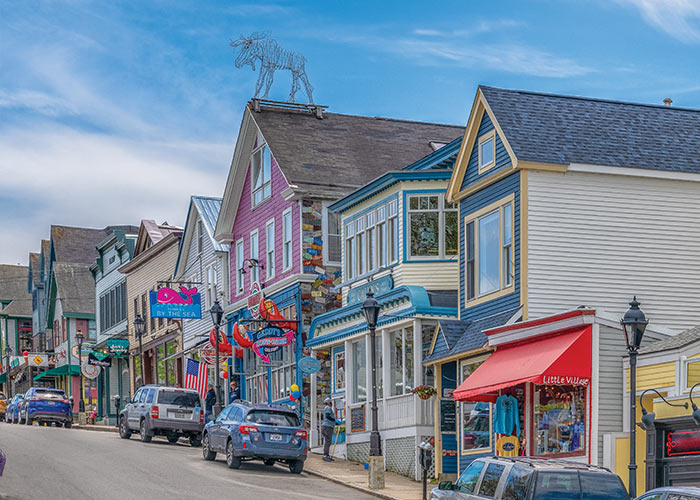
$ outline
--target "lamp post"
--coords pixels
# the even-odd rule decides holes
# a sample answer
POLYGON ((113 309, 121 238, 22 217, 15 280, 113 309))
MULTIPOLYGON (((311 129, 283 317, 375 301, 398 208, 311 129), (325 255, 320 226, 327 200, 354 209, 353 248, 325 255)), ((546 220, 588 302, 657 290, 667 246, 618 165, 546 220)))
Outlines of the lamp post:
POLYGON ((82 368, 82 346, 84 339, 84 335, 80 329, 76 333, 76 339, 78 343, 79 353, 79 368, 81 372, 79 375, 80 385, 79 412, 85 412, 84 399, 83 383, 82 368))
POLYGON ((11 367, 10 362, 11 356, 13 352, 12 348, 7 344, 5 349, 6 363, 6 367, 5 371, 6 377, 6 383, 8 395, 8 402, 12 397, 12 391, 10 375, 11 367))
POLYGON ((135 336, 137 338, 139 345, 140 368, 141 384, 143 386, 145 382, 144 373, 144 366, 143 353, 142 338, 145 332, 145 321, 143 317, 139 314, 137 314, 134 320, 134 324, 135 336))
POLYGON ((370 290, 367 294, 367 298, 361 306, 367 322, 370 336, 370 341, 372 397, 371 407, 372 425, 370 436, 369 465, 369 486, 373 489, 379 489, 384 488, 384 460, 381 449, 381 437, 378 429, 377 402, 376 355, 376 347, 375 334, 377 322, 380 310, 380 305, 374 297, 374 293, 370 290))
POLYGON ((630 307, 620 322, 624 334, 628 352, 630 357, 630 414, 629 418, 630 426, 630 461, 628 466, 629 474, 629 482, 628 491, 631 498, 636 498, 636 472, 637 468, 636 461, 636 374, 637 353, 641 343, 648 322, 644 314, 639 308, 640 303, 635 298, 629 303, 630 307))
POLYGON ((221 410, 220 380, 219 367, 220 362, 219 359, 219 343, 220 327, 223 314, 223 310, 217 298, 209 311, 211 315, 215 330, 216 337, 215 354, 215 389, 216 401, 213 409, 214 417, 217 417, 221 410))

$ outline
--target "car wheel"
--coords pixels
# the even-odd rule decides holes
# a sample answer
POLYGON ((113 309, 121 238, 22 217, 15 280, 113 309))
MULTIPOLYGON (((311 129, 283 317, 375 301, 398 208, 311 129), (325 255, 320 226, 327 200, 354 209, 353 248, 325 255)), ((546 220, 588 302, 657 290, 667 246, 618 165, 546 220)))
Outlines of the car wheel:
POLYGON ((205 460, 211 461, 215 460, 216 456, 216 452, 215 452, 210 449, 210 445, 209 438, 208 434, 204 434, 202 441, 202 453, 205 460))
POLYGON ((234 469, 239 469, 241 464, 241 458, 234 455, 233 443, 230 439, 227 444, 226 451, 226 461, 229 468, 234 469))
POLYGON ((172 444, 177 443, 179 436, 176 432, 170 432, 166 434, 166 439, 167 437, 168 442, 172 444))
POLYGON ((150 432, 149 434, 147 427, 146 421, 145 419, 141 421, 140 426, 140 438, 142 442, 147 443, 151 442, 153 436, 150 432))
POLYGON ((54 422, 55 426, 59 428, 62 427, 62 423, 60 422, 55 422, 55 424, 54 422))
POLYGON ((64 427, 67 429, 70 429, 72 425, 72 422, 71 421, 67 421, 64 423, 64 427))
POLYGON ((200 437, 198 436, 190 436, 189 441, 191 446, 194 447, 198 447, 202 445, 202 441, 200 437))
POLYGON ((131 437, 132 431, 128 428, 126 420, 127 419, 123 416, 120 417, 119 434, 122 439, 128 439, 131 437))
POLYGON ((304 463, 303 461, 299 460, 294 460, 289 464, 289 468, 291 472, 295 474, 299 474, 303 471, 304 463))
POLYGON ((276 460, 274 459, 265 459, 264 462, 265 465, 268 466, 273 466, 276 462, 276 460))

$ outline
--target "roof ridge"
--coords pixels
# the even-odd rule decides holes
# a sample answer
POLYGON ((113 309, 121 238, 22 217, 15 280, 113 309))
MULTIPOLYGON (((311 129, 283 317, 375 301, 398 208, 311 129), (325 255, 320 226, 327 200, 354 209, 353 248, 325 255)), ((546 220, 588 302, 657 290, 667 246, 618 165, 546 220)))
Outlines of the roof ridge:
POLYGON ((667 106, 663 104, 653 104, 602 98, 581 96, 577 95, 550 93, 516 89, 509 89, 484 85, 479 85, 478 89, 489 89, 511 93, 515 93, 526 94, 549 97, 561 98, 588 101, 601 102, 613 104, 626 105, 677 111, 700 113, 700 109, 696 108, 690 108, 674 106, 667 106))
POLYGON ((222 198, 220 197, 211 196, 195 195, 191 195, 191 198, 202 199, 208 199, 222 201, 222 198))

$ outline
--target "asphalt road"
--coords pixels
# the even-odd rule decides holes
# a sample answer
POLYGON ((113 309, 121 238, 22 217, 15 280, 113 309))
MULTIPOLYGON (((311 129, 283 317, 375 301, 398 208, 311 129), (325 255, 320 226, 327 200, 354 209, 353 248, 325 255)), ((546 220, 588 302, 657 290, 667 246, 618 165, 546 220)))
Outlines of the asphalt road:
POLYGON ((279 465, 268 467, 259 462, 245 462, 239 470, 229 470, 221 454, 214 463, 202 460, 201 449, 181 444, 171 445, 163 438, 156 438, 149 444, 141 443, 135 434, 129 441, 120 439, 116 433, 49 427, 14 425, 0 422, 0 447, 8 457, 4 472, 0 480, 0 500, 110 500, 145 499, 149 500, 254 499, 259 500, 344 499, 376 500, 376 498, 308 474, 292 475, 286 467, 279 465))

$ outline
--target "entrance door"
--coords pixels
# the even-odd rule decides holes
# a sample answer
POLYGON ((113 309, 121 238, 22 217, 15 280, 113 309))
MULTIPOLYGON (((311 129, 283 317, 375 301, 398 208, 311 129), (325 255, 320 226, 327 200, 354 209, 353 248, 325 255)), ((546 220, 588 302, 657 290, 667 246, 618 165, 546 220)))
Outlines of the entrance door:
POLYGON ((665 486, 700 486, 700 431, 690 416, 668 419, 661 419, 655 422, 655 429, 647 433, 646 483, 647 489, 665 486))

